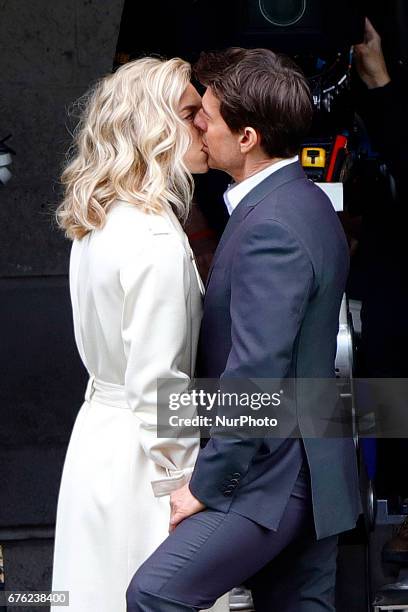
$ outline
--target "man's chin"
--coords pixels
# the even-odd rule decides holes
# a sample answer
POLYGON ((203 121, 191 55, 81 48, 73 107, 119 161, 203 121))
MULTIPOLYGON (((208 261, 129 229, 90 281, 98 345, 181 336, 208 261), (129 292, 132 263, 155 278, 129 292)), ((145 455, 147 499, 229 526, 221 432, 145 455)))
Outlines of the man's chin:
POLYGON ((213 158, 210 154, 207 148, 205 151, 207 153, 208 159, 207 157, 207 162, 209 169, 213 169, 226 171, 225 170, 224 165, 219 161, 213 158))

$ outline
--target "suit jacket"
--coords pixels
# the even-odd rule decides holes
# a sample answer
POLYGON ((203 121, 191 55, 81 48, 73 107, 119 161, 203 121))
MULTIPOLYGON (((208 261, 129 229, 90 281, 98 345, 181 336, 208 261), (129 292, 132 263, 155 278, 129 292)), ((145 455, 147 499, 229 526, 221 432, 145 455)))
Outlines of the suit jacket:
MULTIPOLYGON (((273 173, 250 192, 239 204, 232 214, 216 251, 208 282, 198 352, 198 376, 223 379, 274 378, 333 378, 340 306, 349 268, 348 247, 342 227, 326 195, 306 177, 299 163, 293 163, 273 173)), ((352 438, 305 438, 308 407, 299 402, 297 423, 302 436, 298 438, 212 437, 200 452, 190 483, 191 492, 209 507, 225 512, 234 511, 270 529, 277 529, 303 461, 307 462, 310 472, 316 536, 322 538, 354 527, 361 509, 355 448, 352 438)))

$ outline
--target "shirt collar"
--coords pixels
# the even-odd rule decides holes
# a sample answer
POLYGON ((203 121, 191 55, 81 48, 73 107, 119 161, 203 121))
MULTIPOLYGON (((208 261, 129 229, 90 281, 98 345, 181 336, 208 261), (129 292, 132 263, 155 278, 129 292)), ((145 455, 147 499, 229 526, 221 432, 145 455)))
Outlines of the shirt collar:
POLYGON ((296 156, 274 163, 239 183, 232 183, 224 194, 224 199, 229 215, 231 215, 233 211, 247 194, 266 178, 273 173, 282 168, 290 164, 298 161, 298 154, 296 156))

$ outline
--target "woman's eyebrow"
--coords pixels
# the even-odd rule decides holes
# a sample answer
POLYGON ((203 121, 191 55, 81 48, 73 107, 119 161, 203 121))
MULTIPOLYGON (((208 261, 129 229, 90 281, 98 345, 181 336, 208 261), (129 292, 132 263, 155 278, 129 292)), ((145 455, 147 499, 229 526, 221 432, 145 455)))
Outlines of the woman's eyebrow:
POLYGON ((201 108, 206 116, 209 118, 211 118, 211 114, 208 111, 204 106, 205 105, 201 104, 201 108))
POLYGON ((181 112, 188 111, 196 111, 200 109, 201 107, 201 103, 196 103, 198 104, 189 104, 183 107, 182 106, 181 112))

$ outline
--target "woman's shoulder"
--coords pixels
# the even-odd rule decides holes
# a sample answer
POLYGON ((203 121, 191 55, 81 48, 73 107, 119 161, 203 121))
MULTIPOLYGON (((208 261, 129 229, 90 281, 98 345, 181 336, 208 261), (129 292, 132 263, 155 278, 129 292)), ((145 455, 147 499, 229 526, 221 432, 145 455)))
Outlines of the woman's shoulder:
POLYGON ((126 202, 116 201, 108 212, 105 226, 96 232, 93 241, 97 241, 100 247, 112 252, 113 251, 119 256, 131 253, 148 252, 153 249, 157 249, 163 252, 184 250, 182 229, 179 233, 177 226, 172 223, 165 211, 161 214, 155 214, 144 211, 135 205, 126 202))
POLYGON ((105 227, 107 231, 115 232, 119 231, 123 237, 127 236, 132 237, 136 236, 140 237, 144 236, 149 237, 150 235, 171 234, 174 230, 165 213, 161 214, 144 211, 142 208, 130 203, 118 200, 112 206, 107 215, 107 219, 105 227))

